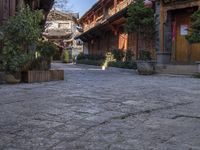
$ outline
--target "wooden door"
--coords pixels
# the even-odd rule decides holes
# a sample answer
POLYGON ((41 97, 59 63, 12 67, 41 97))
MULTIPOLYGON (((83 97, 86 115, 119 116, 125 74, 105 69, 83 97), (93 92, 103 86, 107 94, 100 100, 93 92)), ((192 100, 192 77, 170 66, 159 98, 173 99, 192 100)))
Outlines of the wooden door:
POLYGON ((176 29, 176 34, 175 47, 176 57, 176 61, 179 63, 188 63, 189 61, 189 51, 190 47, 188 42, 185 36, 189 34, 188 30, 190 26, 190 18, 191 14, 185 13, 181 12, 183 13, 178 13, 175 15, 176 29))

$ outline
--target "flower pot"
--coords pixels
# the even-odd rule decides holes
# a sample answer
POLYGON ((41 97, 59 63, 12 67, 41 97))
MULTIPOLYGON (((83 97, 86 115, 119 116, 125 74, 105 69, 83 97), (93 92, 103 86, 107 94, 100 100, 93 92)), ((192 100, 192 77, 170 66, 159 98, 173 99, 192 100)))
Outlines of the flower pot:
POLYGON ((142 75, 151 75, 155 73, 155 62, 151 61, 144 61, 141 60, 137 61, 137 69, 139 74, 142 75))
POLYGON ((5 77, 6 83, 11 84, 17 84, 21 82, 21 73, 6 73, 5 77))

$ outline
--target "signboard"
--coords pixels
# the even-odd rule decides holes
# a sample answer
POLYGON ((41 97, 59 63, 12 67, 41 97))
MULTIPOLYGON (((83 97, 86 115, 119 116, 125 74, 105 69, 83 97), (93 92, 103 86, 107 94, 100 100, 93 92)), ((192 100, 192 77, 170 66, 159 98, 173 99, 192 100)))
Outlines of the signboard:
POLYGON ((188 25, 181 25, 180 28, 180 35, 184 36, 188 35, 188 25))

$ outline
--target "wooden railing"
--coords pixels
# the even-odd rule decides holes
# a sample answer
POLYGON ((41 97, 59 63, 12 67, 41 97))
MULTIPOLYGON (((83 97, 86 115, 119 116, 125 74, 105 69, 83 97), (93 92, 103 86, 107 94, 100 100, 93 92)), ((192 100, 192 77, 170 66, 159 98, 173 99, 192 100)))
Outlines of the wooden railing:
POLYGON ((103 14, 102 16, 96 18, 96 20, 91 23, 84 26, 84 32, 85 32, 97 25, 98 25, 104 20, 109 18, 120 11, 125 8, 129 5, 130 5, 130 3, 134 0, 124 0, 124 1, 116 5, 118 6, 114 7, 111 9, 108 8, 108 10, 106 10, 107 14, 103 14))

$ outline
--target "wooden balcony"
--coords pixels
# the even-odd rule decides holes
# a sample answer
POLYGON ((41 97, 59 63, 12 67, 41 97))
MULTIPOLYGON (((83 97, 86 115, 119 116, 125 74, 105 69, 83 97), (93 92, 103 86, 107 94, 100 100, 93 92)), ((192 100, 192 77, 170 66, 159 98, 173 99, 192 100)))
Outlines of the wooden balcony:
POLYGON ((97 16, 93 17, 96 19, 91 23, 82 25, 84 26, 83 27, 84 32, 85 32, 94 27, 97 25, 101 24, 103 22, 108 19, 112 16, 114 15, 125 8, 128 7, 133 0, 125 0, 119 3, 114 7, 112 9, 108 8, 105 11, 103 15, 96 17, 97 16))

